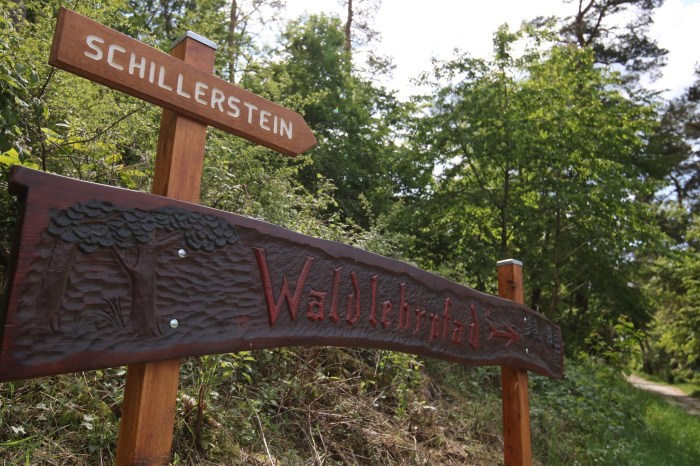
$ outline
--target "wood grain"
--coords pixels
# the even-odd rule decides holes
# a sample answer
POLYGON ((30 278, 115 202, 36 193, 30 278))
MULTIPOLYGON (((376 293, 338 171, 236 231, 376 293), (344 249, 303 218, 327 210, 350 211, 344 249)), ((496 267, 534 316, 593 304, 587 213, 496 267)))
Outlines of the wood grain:
MULTIPOLYGON (((164 109, 161 118, 157 153, 152 193, 193 203, 199 203, 206 138, 206 125, 198 121, 193 120, 171 110, 164 109)), ((172 55, 192 66, 213 72, 215 54, 213 49, 188 38, 178 44, 173 50, 172 55)))
POLYGON ((129 365, 124 400, 122 404, 122 415, 115 462, 116 466, 139 465, 170 465, 174 421, 180 366, 180 359, 173 359, 164 361, 129 365))
MULTIPOLYGON (((504 444, 504 460, 506 466, 530 466, 532 462, 529 408, 528 375, 525 369, 512 366, 502 366, 501 371, 504 444)), ((520 304, 524 304, 524 293, 522 264, 513 260, 499 262, 497 269, 499 296, 511 300, 520 304)))
MULTIPOLYGON (((18 167, 12 171, 12 192, 25 192, 25 210, 17 268, 13 279, 0 361, 0 381, 169 358, 283 346, 325 345, 390 349, 474 365, 505 365, 526 369, 552 377, 561 377, 563 348, 560 329, 542 315, 512 301, 484 294, 400 262, 338 243, 309 237, 260 221, 162 197, 87 183, 18 167), (136 333, 130 324, 134 292, 129 275, 116 257, 122 254, 129 265, 144 254, 137 239, 129 249, 109 244, 88 254, 77 248, 71 266, 63 295, 53 294, 61 325, 52 327, 46 306, 37 306, 55 245, 65 243, 46 232, 53 216, 65 215, 78 203, 99 202, 143 216, 167 207, 174 210, 170 233, 157 226, 132 222, 141 231, 150 230, 152 245, 164 245, 155 256, 158 273, 154 280, 156 333, 136 333), (223 222, 237 232, 234 243, 206 244, 203 231, 184 226, 187 212, 223 222), (104 299, 118 300, 124 323, 120 328, 101 316, 109 308, 104 299), (175 330, 168 325, 173 317, 180 322, 175 330), (187 251, 185 259, 178 256, 179 249, 187 251)), ((226 227, 214 229, 225 235, 226 227)))

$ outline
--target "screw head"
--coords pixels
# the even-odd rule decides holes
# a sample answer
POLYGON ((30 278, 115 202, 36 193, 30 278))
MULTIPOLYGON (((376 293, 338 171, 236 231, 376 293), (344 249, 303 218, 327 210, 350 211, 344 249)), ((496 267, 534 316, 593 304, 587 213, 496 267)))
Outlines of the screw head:
POLYGON ((180 258, 185 258, 187 256, 187 252, 186 250, 181 248, 182 249, 179 249, 177 253, 180 258))
POLYGON ((173 329, 177 329, 179 325, 179 323, 177 319, 172 319, 170 322, 170 327, 173 329))

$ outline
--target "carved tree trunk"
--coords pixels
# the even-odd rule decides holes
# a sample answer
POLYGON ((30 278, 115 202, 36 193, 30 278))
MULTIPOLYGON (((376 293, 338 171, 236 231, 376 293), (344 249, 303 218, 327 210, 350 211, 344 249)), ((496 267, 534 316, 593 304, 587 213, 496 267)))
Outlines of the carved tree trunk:
POLYGON ((157 249, 154 244, 148 243, 139 246, 136 260, 131 264, 125 259, 123 251, 115 250, 115 254, 124 269, 129 276, 131 282, 132 300, 129 325, 137 333, 157 336, 161 334, 156 315, 156 275, 157 249))
POLYGON ((38 308, 45 308, 49 317, 49 324, 51 329, 55 331, 61 331, 62 329, 60 309, 61 311, 61 303, 66 291, 69 280, 69 272, 72 265, 76 252, 76 245, 57 239, 56 238, 54 245, 49 265, 46 272, 46 276, 42 286, 42 291, 38 299, 38 308))

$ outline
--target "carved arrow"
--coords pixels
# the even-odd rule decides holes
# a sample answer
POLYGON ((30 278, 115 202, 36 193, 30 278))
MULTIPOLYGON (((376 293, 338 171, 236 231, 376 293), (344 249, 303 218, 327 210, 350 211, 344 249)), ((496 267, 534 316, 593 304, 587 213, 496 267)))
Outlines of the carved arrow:
POLYGON ((519 334, 512 329, 509 325, 505 324, 505 330, 498 329, 491 325, 491 331, 489 339, 494 338, 504 338, 508 340, 505 345, 507 348, 511 343, 519 341, 521 338, 519 334))

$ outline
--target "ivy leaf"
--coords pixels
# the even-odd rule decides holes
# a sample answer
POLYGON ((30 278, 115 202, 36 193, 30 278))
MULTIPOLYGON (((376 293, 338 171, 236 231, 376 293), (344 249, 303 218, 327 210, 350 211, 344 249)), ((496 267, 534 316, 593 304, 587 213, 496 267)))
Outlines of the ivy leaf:
POLYGON ((0 155, 0 164, 9 166, 18 165, 22 165, 21 160, 20 162, 18 151, 13 148, 1 154, 0 155))

